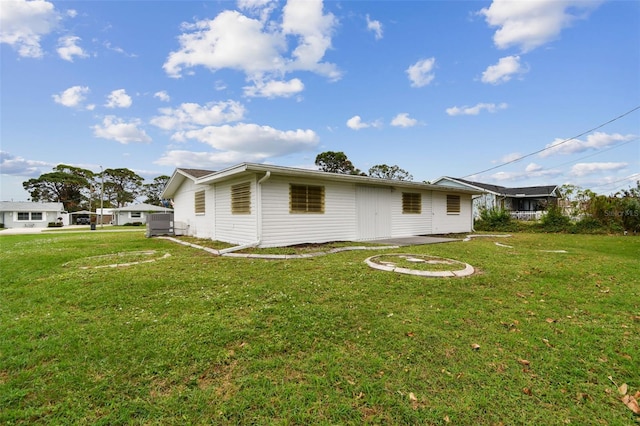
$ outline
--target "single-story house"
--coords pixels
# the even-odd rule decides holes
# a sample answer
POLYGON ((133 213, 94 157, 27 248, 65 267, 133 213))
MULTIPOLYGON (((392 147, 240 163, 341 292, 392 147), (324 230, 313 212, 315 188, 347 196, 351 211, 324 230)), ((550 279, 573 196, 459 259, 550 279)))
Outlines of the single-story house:
POLYGON ((474 217, 479 217, 481 209, 501 209, 509 211, 514 218, 523 219, 539 219, 546 210, 548 206, 557 204, 558 192, 557 194, 558 185, 537 186, 523 187, 514 187, 510 188, 497 185, 481 183, 452 177, 444 176, 434 181, 433 185, 443 185, 449 187, 453 187, 462 188, 480 191, 480 195, 474 197, 474 217))
POLYGON ((112 219, 112 225, 121 225, 137 223, 146 224, 148 215, 155 213, 170 213, 174 211, 169 208, 143 203, 123 207, 111 209, 112 219))
POLYGON ((359 241, 433 234, 470 232, 473 226, 472 209, 472 196, 480 192, 471 189, 350 175, 262 164, 244 163, 216 172, 197 169, 175 169, 161 197, 173 200, 175 227, 177 233, 247 246, 270 247, 337 241, 359 241))
POLYGON ((61 222, 66 215, 62 202, 22 202, 0 201, 0 222, 5 228, 28 227, 46 228, 50 222, 61 222))

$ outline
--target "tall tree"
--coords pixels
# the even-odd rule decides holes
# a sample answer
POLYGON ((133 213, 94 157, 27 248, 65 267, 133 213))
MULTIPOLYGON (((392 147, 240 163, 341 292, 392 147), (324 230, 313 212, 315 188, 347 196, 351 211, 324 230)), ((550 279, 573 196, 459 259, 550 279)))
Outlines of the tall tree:
POLYGON ((132 203, 141 193, 144 179, 129 169, 125 168, 119 168, 117 169, 106 169, 103 171, 104 177, 104 196, 111 206, 121 207, 125 206, 129 203, 132 203))
POLYGON ((379 165, 375 165, 369 169, 369 176, 378 178, 395 180, 404 181, 410 181, 414 178, 410 173, 396 165, 390 166, 384 164, 379 165))
POLYGON ((315 163, 321 171, 334 173, 356 175, 360 175, 361 171, 357 169, 347 157, 345 153, 343 152, 326 151, 316 156, 315 163))
POLYGON ((154 178, 153 183, 145 184, 143 186, 142 193, 146 198, 144 202, 150 204, 159 206, 163 205, 161 197, 161 194, 169 180, 171 176, 163 175, 154 178))
POLYGON ((43 174, 39 177, 30 179, 23 183, 23 187, 30 195, 33 202, 62 202, 66 211, 76 211, 82 208, 83 203, 90 199, 91 187, 95 176, 92 171, 64 164, 60 164, 53 168, 53 172, 43 174))

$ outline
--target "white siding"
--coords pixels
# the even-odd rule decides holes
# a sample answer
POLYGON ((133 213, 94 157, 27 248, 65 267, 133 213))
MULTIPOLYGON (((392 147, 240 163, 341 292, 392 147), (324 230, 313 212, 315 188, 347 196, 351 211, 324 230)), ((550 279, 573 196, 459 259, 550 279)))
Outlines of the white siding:
POLYGON ((427 235, 432 233, 432 221, 433 217, 432 208, 432 195, 431 191, 417 191, 409 189, 403 190, 399 188, 393 192, 392 205, 392 237, 403 237, 421 235, 427 235), (422 209, 420 214, 403 214, 402 209, 402 192, 419 192, 421 196, 422 209))
POLYGON ((449 195, 460 195, 460 214, 448 214, 446 206, 447 204, 447 193, 437 191, 433 191, 433 224, 432 233, 436 234, 451 233, 457 233, 470 232, 472 229, 472 203, 471 196, 466 194, 458 194, 450 193, 449 195))
POLYGON ((355 194, 354 185, 349 183, 322 182, 314 180, 273 176, 262 184, 262 247, 269 247, 306 243, 318 243, 336 241, 351 241, 356 239, 356 221, 355 194), (289 210, 289 184, 312 185, 321 185, 325 187, 325 200, 324 213, 292 214, 289 210))
POLYGON ((190 179, 186 179, 175 193, 174 200, 174 220, 176 232, 199 238, 215 239, 214 225, 215 215, 215 203, 213 187, 196 185, 190 179), (205 189, 205 214, 195 214, 195 192, 205 189))
POLYGON ((254 176, 248 176, 215 184, 215 203, 216 207, 215 214, 215 239, 233 244, 245 244, 258 241, 257 223, 256 188, 256 180, 254 176), (231 209, 231 186, 246 182, 251 181, 251 210, 250 214, 232 214, 231 209))

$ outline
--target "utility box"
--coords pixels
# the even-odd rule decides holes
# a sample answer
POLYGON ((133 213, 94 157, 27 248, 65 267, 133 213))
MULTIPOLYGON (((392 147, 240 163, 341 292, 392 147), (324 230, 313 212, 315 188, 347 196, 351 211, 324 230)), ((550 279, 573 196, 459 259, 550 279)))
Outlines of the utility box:
POLYGON ((154 213, 147 216, 146 233, 147 238, 155 236, 166 235, 175 235, 174 228, 174 213, 154 213))

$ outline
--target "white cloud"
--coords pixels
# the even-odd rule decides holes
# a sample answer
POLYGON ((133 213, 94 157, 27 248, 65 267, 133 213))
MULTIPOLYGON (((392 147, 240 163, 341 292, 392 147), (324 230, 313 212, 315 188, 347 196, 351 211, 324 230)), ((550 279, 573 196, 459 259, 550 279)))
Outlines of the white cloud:
POLYGON ((570 26, 575 20, 585 18, 591 10, 599 6, 602 1, 592 0, 570 0, 562 1, 552 0, 530 1, 495 0, 488 8, 481 9, 478 13, 485 17, 487 23, 492 27, 499 27, 493 38, 496 47, 503 49, 513 46, 519 46, 522 52, 528 52, 559 37, 562 30, 570 26))
POLYGON ((88 54, 79 46, 77 44, 81 39, 80 37, 70 35, 58 38, 58 46, 57 51, 60 57, 61 58, 70 62, 74 62, 73 61, 74 56, 82 58, 88 57, 88 54))
POLYGON ((262 126, 255 124, 239 123, 235 125, 209 126, 199 129, 180 132, 178 138, 182 140, 192 139, 206 144, 220 152, 209 153, 207 158, 216 157, 218 162, 222 158, 232 159, 240 161, 263 161, 268 158, 286 155, 297 152, 311 150, 317 146, 319 138, 314 131, 301 129, 286 131, 279 130, 269 126, 262 126))
POLYGON ((127 94, 125 89, 120 89, 112 91, 108 96, 107 101, 108 102, 104 105, 108 108, 129 108, 132 104, 132 98, 127 94))
POLYGON ((127 144, 133 142, 151 142, 151 138, 147 135, 145 131, 140 129, 141 121, 137 119, 132 120, 128 122, 114 116, 106 116, 103 120, 102 125, 96 125, 92 127, 94 131, 94 136, 105 139, 114 140, 123 144, 127 144))
POLYGON ((0 43, 7 43, 17 50, 20 56, 36 58, 43 56, 42 49, 40 43, 42 37, 52 32, 57 26, 61 18, 52 3, 45 1, 28 1, 20 0, 4 1, 0 2, 0 43))
POLYGON ((236 152, 210 152, 212 151, 197 152, 182 150, 172 150, 167 152, 154 163, 161 165, 176 167, 191 168, 200 168, 218 170, 236 164, 244 162, 262 162, 266 158, 263 154, 236 152))
POLYGON ((628 163, 622 162, 593 162, 589 163, 578 163, 573 166, 570 173, 571 175, 581 177, 586 175, 595 174, 603 172, 616 171, 622 170, 628 166, 628 163))
POLYGON ((275 80, 266 82, 258 81, 254 81, 254 85, 244 87, 244 95, 250 97, 264 97, 268 98, 283 97, 290 97, 303 91, 304 89, 304 85, 300 79, 296 78, 288 81, 275 81, 275 80))
POLYGON ((546 157, 557 154, 571 154, 580 153, 589 150, 594 150, 606 148, 620 142, 625 142, 639 137, 633 134, 623 135, 617 133, 613 134, 609 134, 602 132, 594 132, 584 140, 574 139, 569 140, 556 138, 553 142, 545 146, 546 150, 539 154, 540 157, 546 157))
POLYGON ((506 172, 503 171, 492 174, 490 178, 496 181, 516 181, 534 178, 554 178, 563 174, 563 172, 557 169, 546 169, 542 166, 535 163, 529 163, 523 170, 506 172))
POLYGON ((159 91, 153 94, 154 98, 156 98, 164 102, 168 102, 170 101, 170 97, 166 91, 159 91))
POLYGON ((527 72, 528 71, 521 66, 519 56, 508 56, 499 59, 498 64, 489 66, 483 73, 481 80, 482 82, 496 85, 509 81, 513 75, 527 72))
POLYGON ((78 14, 78 12, 74 9, 68 9, 65 14, 69 17, 71 18, 75 18, 78 14))
POLYGON ((349 119, 346 124, 350 128, 354 130, 359 130, 365 128, 371 127, 375 127, 376 128, 381 127, 381 122, 377 120, 373 122, 367 123, 362 121, 361 116, 357 115, 349 119))
POLYGON ((203 126, 207 126, 227 123, 243 119, 245 112, 244 106, 238 102, 230 100, 213 103, 209 103, 204 106, 194 103, 183 103, 177 108, 163 108, 159 109, 161 115, 152 118, 150 123, 165 130, 175 130, 194 129, 203 126))
POLYGON ((392 119, 391 124, 392 126, 403 127, 411 127, 415 126, 418 122, 416 119, 410 118, 408 113, 399 113, 392 119))
POLYGON ((381 22, 377 20, 371 20, 369 15, 367 13, 366 17, 367 25, 367 29, 374 32, 376 41, 377 40, 379 40, 383 38, 383 31, 381 22))
POLYGON ((446 113, 451 116, 464 115, 477 115, 484 110, 488 112, 493 113, 499 110, 505 109, 509 106, 505 103, 496 104, 492 103, 480 103, 476 105, 471 107, 465 106, 461 107, 457 107, 457 106, 446 109, 446 113))
POLYGON ((510 153, 505 155, 500 159, 500 163, 504 163, 513 162, 521 158, 523 154, 516 152, 513 153, 510 153))
MULTIPOLYGON (((282 21, 262 21, 248 17, 237 11, 223 11, 211 20, 203 20, 190 24, 183 24, 183 32, 178 38, 180 49, 170 53, 163 67, 168 76, 179 78, 185 69, 202 66, 214 72, 219 69, 230 68, 244 72, 249 81, 263 81, 276 80, 292 71, 310 71, 327 77, 334 80, 340 78, 340 73, 334 64, 322 62, 325 53, 331 46, 331 35, 337 22, 333 14, 323 14, 323 3, 319 0, 289 0, 283 10, 282 21), (293 50, 288 57, 289 46, 289 37, 295 41, 293 50)), ((269 5, 265 2, 250 1, 241 3, 246 7, 269 5)))
POLYGON ((47 166, 51 166, 51 163, 42 162, 42 161, 27 160, 21 157, 18 157, 5 151, 0 151, 0 174, 4 175, 25 176, 31 176, 36 177, 41 174, 41 168, 47 166))
POLYGON ((411 82, 411 87, 422 87, 427 85, 431 83, 435 77, 435 73, 433 71, 435 67, 435 58, 431 56, 431 58, 419 60, 419 61, 409 67, 406 71, 408 75, 411 82))
POLYGON ((58 94, 51 95, 55 102, 64 106, 69 107, 81 107, 84 100, 89 92, 89 87, 83 86, 74 86, 69 88, 58 94))

